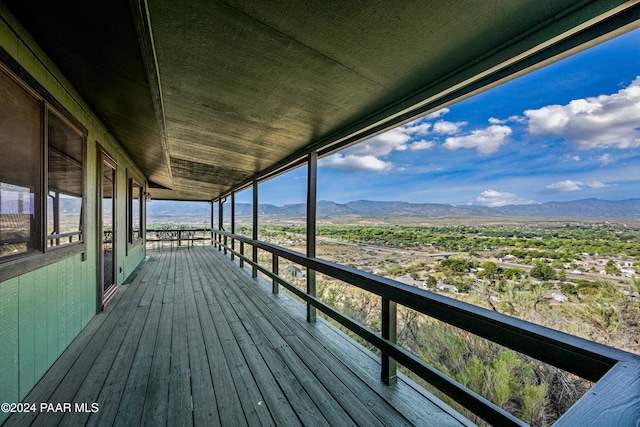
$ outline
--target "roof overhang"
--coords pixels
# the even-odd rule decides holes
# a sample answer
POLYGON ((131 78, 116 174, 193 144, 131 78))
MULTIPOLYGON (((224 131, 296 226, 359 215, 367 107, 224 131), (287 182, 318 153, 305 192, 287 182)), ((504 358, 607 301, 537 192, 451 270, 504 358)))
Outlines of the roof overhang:
POLYGON ((339 1, 317 2, 286 0, 276 2, 195 0, 188 2, 153 0, 115 0, 90 4, 77 0, 63 2, 4 0, 9 7, 150 180, 152 198, 187 200, 213 200, 251 182, 300 163, 311 150, 325 155, 567 55, 638 26, 640 11, 639 1, 497 0, 492 2, 444 1, 400 2, 339 1))

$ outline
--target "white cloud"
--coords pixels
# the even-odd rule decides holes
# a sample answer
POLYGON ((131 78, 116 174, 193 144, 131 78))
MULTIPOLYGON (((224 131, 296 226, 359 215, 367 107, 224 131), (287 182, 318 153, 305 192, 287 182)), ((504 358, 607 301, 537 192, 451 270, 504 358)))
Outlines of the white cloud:
POLYGON ((610 187, 613 185, 595 181, 597 182, 592 182, 587 184, 589 187, 594 188, 605 188, 610 187))
POLYGON ((423 150, 432 148, 435 144, 434 142, 430 141, 423 140, 419 140, 409 145, 409 149, 413 151, 423 150))
POLYGON ((613 162, 614 160, 610 154, 606 153, 601 156, 600 156, 598 160, 605 166, 613 162))
POLYGON ((321 165, 348 171, 366 170, 371 171, 387 171, 393 168, 394 164, 383 159, 394 151, 405 151, 409 149, 413 151, 430 149, 435 143, 422 140, 410 143, 414 138, 428 134, 432 124, 423 122, 424 118, 411 123, 395 128, 346 149, 342 152, 331 155, 322 160, 321 165))
POLYGON ((526 123, 527 118, 521 116, 517 116, 513 115, 506 119, 500 119, 492 117, 488 119, 489 123, 492 124, 505 124, 510 122, 525 123, 526 123))
POLYGON ((432 126, 432 123, 425 123, 416 121, 400 127, 403 132, 413 135, 424 135, 428 134, 432 126))
POLYGON ((405 144, 411 139, 411 135, 406 133, 400 128, 396 128, 389 131, 371 138, 353 146, 345 150, 345 154, 357 156, 385 156, 395 149, 401 146, 400 150, 406 149, 405 144))
POLYGON ((425 116, 423 117, 428 120, 432 120, 440 117, 450 112, 449 108, 443 108, 443 109, 436 111, 425 116))
POLYGON ((433 125, 433 132, 439 134, 448 135, 452 135, 460 132, 460 129, 468 123, 466 122, 450 122, 441 120, 437 122, 433 125))
POLYGON ((556 193, 557 192, 568 192, 577 191, 581 190, 584 183, 577 181, 570 180, 566 180, 547 185, 545 188, 548 192, 556 193))
POLYGON ((386 162, 372 155, 357 156, 359 155, 338 153, 319 160, 319 165, 347 171, 354 171, 361 170, 383 172, 391 170, 393 168, 393 164, 389 162, 386 162))
POLYGON ((495 207, 517 204, 532 204, 537 202, 520 199, 517 195, 490 189, 484 191, 468 204, 495 207))
POLYGON ((566 105, 549 105, 536 110, 528 110, 523 113, 529 120, 528 130, 531 135, 541 135, 550 134, 564 137, 576 144, 582 149, 605 148, 611 147, 620 149, 640 147, 640 117, 638 113, 640 109, 640 75, 629 86, 614 94, 575 100, 566 105))
POLYGON ((443 146, 450 150, 456 150, 460 148, 476 148, 480 154, 489 154, 498 150, 500 146, 508 143, 512 130, 508 126, 496 125, 492 125, 485 129, 474 130, 471 134, 458 137, 451 137, 447 138, 443 146))

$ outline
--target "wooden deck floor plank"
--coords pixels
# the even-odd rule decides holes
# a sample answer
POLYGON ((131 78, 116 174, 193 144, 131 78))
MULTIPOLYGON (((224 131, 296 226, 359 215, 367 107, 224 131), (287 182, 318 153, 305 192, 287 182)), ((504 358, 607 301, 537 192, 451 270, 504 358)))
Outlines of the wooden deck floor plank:
POLYGON ((142 298, 140 305, 148 303, 150 307, 142 332, 141 337, 131 370, 121 398, 114 424, 118 426, 136 426, 140 424, 144 406, 146 393, 151 373, 151 367, 156 347, 156 342, 162 309, 165 287, 157 284, 160 282, 160 278, 168 274, 168 266, 162 262, 159 268, 154 269, 148 279, 150 283, 149 289, 155 288, 150 300, 142 298))
MULTIPOLYGON (((227 321, 225 325, 229 327, 230 334, 225 334, 228 340, 235 342, 238 346, 249 368, 251 374, 259 388, 264 399, 264 404, 271 414, 276 425, 285 425, 290 426, 301 425, 300 420, 290 402, 266 363, 257 349, 255 344, 242 325, 233 308, 218 285, 212 286, 219 308, 227 321)), ((215 263, 209 263, 207 269, 217 282, 222 283, 224 279, 219 270, 215 269, 215 263)), ((223 346, 226 345, 223 337, 223 346)))
POLYGON ((150 369, 150 377, 144 400, 144 406, 142 410, 142 426, 158 426, 167 424, 167 418, 169 402, 169 388, 168 373, 170 369, 172 334, 172 324, 173 318, 175 285, 174 287, 175 269, 175 258, 171 257, 165 260, 163 264, 167 274, 159 280, 157 286, 164 287, 158 329, 156 333, 156 345, 150 369))
MULTIPOLYGON (((211 279, 203 275, 204 266, 199 258, 193 256, 188 258, 195 304, 206 349, 216 401, 218 412, 222 425, 274 425, 270 415, 263 405, 256 405, 264 400, 253 380, 250 390, 245 384, 241 371, 237 371, 238 381, 234 381, 229 363, 237 364, 237 353, 229 350, 226 355, 221 343, 204 290, 210 288, 211 279), (243 404, 241 395, 247 395, 243 404)), ((219 319, 215 322, 219 324, 225 319, 219 319)))
POLYGON ((187 328, 188 351, 191 376, 191 388, 194 426, 221 426, 216 394, 213 384, 211 371, 207 354, 209 350, 205 345, 202 326, 200 322, 193 285, 197 278, 197 274, 192 270, 192 266, 189 261, 190 255, 186 257, 183 250, 177 254, 178 259, 184 266, 183 272, 185 305, 187 328))
POLYGON ((371 426, 375 425, 386 426, 406 426, 411 424, 407 420, 383 399, 371 399, 372 394, 368 385, 363 383, 347 368, 333 357, 326 349, 322 343, 310 335, 305 333, 298 335, 300 328, 290 322, 292 312, 283 312, 281 304, 275 304, 273 295, 265 293, 263 289, 253 289, 247 285, 243 292, 250 293, 261 302, 265 315, 266 320, 271 323, 272 327, 279 332, 289 329, 290 333, 282 333, 282 338, 300 355, 300 359, 315 376, 318 381, 325 385, 326 389, 341 406, 346 413, 360 424, 371 426))
POLYGON ((101 390, 96 400, 100 405, 100 411, 90 414, 89 419, 91 424, 102 425, 112 425, 117 415, 123 393, 130 376, 136 353, 139 347, 143 331, 150 309, 150 305, 141 305, 141 301, 148 301, 151 295, 155 294, 155 287, 147 285, 144 292, 137 301, 137 305, 132 311, 129 321, 129 325, 124 335, 120 340, 121 344, 112 359, 112 349, 116 347, 115 342, 99 357, 106 360, 111 359, 113 360, 101 390))
POLYGON ((284 342, 272 328, 266 327, 268 322, 254 304, 252 311, 248 311, 232 290, 232 286, 223 289, 239 317, 243 326, 247 331, 284 392, 297 410, 298 415, 304 425, 335 425, 337 421, 344 425, 348 425, 349 419, 320 383, 316 381, 313 375, 299 359, 298 355, 284 342))
MULTIPOLYGON (((253 279, 212 247, 154 251, 130 284, 122 287, 106 312, 95 318, 63 355, 41 382, 30 394, 46 402, 96 402, 101 406, 98 414, 39 415, 33 425, 223 425, 399 425, 405 425, 407 420, 416 425, 456 425, 457 417, 446 413, 447 408, 430 402, 426 394, 412 389, 411 382, 401 381, 397 387, 383 386, 379 378, 380 368, 379 359, 321 319, 314 326, 305 322, 304 307, 283 292, 274 297, 270 292, 270 285, 253 279)), ((6 427, 28 425, 35 418, 17 414, 7 420, 6 427)))
MULTIPOLYGON (((268 308, 270 300, 257 298, 260 291, 256 292, 256 285, 251 279, 240 277, 235 281, 236 286, 226 287, 224 292, 234 292, 237 304, 241 304, 245 309, 245 313, 252 316, 251 322, 255 324, 261 330, 283 362, 303 385, 307 393, 330 424, 353 425, 357 422, 369 426, 382 425, 360 402, 354 393, 344 394, 346 387, 332 372, 331 367, 323 363, 314 355, 314 351, 301 345, 288 325, 278 320, 268 308), (251 311, 256 305, 256 300, 261 302, 259 312, 251 311), (242 297, 246 295, 253 295, 256 299, 242 297)), ((250 320, 243 320, 246 324, 250 320)))
MULTIPOLYGON (((297 316, 290 318, 300 326, 299 333, 303 331, 328 343, 327 350, 348 369, 358 376, 363 383, 370 385, 373 390, 387 401, 394 408, 413 424, 420 425, 455 426, 475 425, 459 414, 453 414, 451 409, 445 404, 409 379, 400 374, 401 379, 394 387, 385 386, 380 379, 380 361, 375 355, 353 340, 344 333, 336 329, 323 319, 319 319, 316 325, 309 325, 304 318, 297 316)), ((285 295, 279 297, 290 310, 294 310, 300 303, 285 295)))
MULTIPOLYGON (((280 331, 267 327, 268 323, 261 312, 262 308, 254 304, 244 295, 238 295, 237 290, 241 287, 247 286, 247 277, 232 281, 231 285, 221 288, 234 309, 243 326, 247 331, 289 399, 294 399, 294 408, 298 408, 298 415, 303 423, 311 422, 317 425, 322 425, 326 422, 335 425, 349 425, 349 419, 319 382, 312 380, 312 376, 295 353, 279 335, 280 331)), ((217 267, 222 275, 228 276, 234 267, 232 263, 219 263, 217 267)))
POLYGON ((176 259, 175 270, 175 282, 174 305, 172 328, 171 355, 169 377, 169 401, 167 423, 172 426, 188 426, 193 425, 193 405, 191 395, 191 372, 189 362, 186 311, 185 307, 183 265, 176 259))
MULTIPOLYGON (((274 314, 290 325, 293 332, 300 337, 302 343, 321 342, 325 345, 329 344, 324 352, 314 351, 318 355, 327 355, 333 362, 333 372, 339 372, 341 379, 349 378, 350 373, 356 377, 348 383, 349 388, 360 396, 365 404, 387 425, 403 425, 407 422, 418 425, 428 420, 428 425, 458 426, 473 424, 459 414, 453 417, 448 412, 451 408, 407 378, 392 387, 385 386, 380 379, 380 359, 344 334, 329 326, 325 320, 320 319, 317 325, 306 323, 306 314, 300 303, 284 292, 273 298, 270 291, 271 287, 266 281, 256 282, 262 292, 253 292, 254 296, 261 299, 264 306, 268 308, 275 299, 280 302, 273 310, 274 314), (376 399, 371 400, 371 394, 357 387, 368 387, 385 400, 385 404, 381 405, 376 399), (290 321, 295 320, 295 327, 290 321), (283 305, 288 308, 283 310, 283 305)), ((248 270, 236 269, 229 271, 233 276, 241 279, 249 277, 248 270)), ((257 289, 247 288, 254 291, 257 289)))

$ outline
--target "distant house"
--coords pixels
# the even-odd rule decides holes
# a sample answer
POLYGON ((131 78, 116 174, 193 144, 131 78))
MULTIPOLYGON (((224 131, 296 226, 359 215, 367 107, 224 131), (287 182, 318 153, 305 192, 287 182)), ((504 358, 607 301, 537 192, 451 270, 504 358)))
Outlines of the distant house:
POLYGON ((296 265, 291 265, 286 268, 285 273, 286 274, 294 278, 305 278, 306 274, 302 271, 300 266, 296 265))
POLYGON ((458 292, 458 288, 455 286, 453 285, 441 284, 439 285, 438 286, 438 290, 445 292, 459 293, 458 292))
POLYGON ((564 295, 561 293, 555 292, 557 293, 552 293, 551 297, 552 297, 553 300, 563 303, 568 301, 568 297, 564 295))

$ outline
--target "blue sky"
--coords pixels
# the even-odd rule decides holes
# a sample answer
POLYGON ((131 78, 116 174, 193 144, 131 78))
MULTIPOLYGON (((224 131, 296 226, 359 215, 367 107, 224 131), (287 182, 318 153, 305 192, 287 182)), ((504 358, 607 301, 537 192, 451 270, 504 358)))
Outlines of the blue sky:
MULTIPOLYGON (((494 206, 594 198, 617 200, 640 197, 640 30, 636 30, 407 124, 320 160, 318 180, 318 199, 342 203, 354 200, 399 200, 417 203, 440 203, 494 206)), ((300 168, 260 185, 260 202, 278 205, 303 202, 305 198, 306 168, 300 168)), ((238 201, 250 201, 250 193, 238 197, 238 201)))

